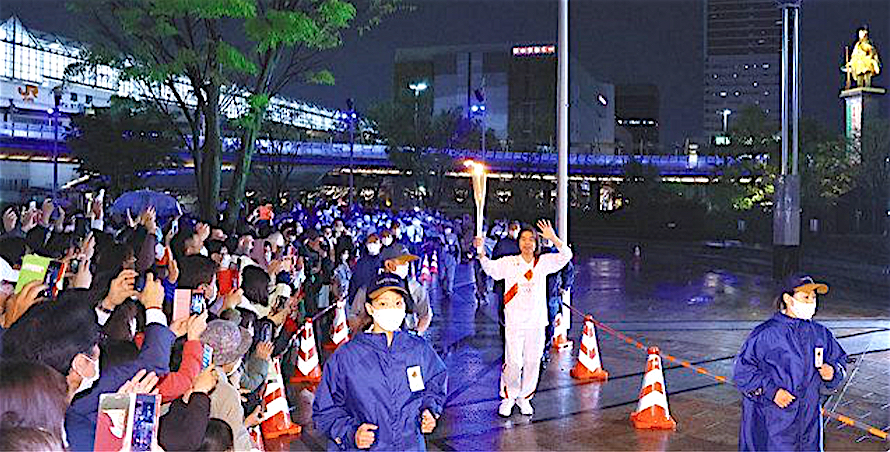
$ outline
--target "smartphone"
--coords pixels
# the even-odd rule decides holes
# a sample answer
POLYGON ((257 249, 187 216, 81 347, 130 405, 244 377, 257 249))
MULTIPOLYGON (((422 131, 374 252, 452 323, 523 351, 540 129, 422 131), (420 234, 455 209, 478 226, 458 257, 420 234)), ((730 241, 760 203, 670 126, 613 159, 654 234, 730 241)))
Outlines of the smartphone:
POLYGON ((155 441, 159 424, 158 400, 157 395, 145 394, 135 394, 136 399, 133 414, 133 426, 132 430, 130 451, 145 452, 150 452, 155 441))
POLYGON ((203 292, 197 291, 191 291, 190 298, 189 315, 198 315, 202 313, 206 310, 206 300, 203 292))
POLYGON ((202 370, 207 368, 212 364, 213 348, 209 345, 205 344, 203 345, 202 364, 202 370))
POLYGON ((273 325, 269 322, 263 322, 260 329, 258 338, 260 342, 271 342, 272 340, 273 328, 272 330, 273 325))
POLYGON ((29 202, 29 210, 35 210, 37 209, 37 205, 36 201, 33 200, 29 202))
POLYGON ((69 261, 68 269, 71 273, 75 274, 79 272, 81 262, 80 261, 80 260, 75 258, 69 261))
POLYGON ((49 298, 54 298, 62 288, 63 279, 66 271, 66 265, 59 261, 51 260, 48 265, 44 278, 43 283, 47 288, 41 296, 49 298))
POLYGON ((185 318, 189 317, 190 313, 191 295, 191 290, 187 289, 176 289, 174 295, 174 300, 172 317, 172 321, 176 321, 185 318))
POLYGON ((135 280, 134 285, 134 290, 138 292, 142 292, 144 290, 146 282, 146 275, 144 274, 139 274, 135 280))

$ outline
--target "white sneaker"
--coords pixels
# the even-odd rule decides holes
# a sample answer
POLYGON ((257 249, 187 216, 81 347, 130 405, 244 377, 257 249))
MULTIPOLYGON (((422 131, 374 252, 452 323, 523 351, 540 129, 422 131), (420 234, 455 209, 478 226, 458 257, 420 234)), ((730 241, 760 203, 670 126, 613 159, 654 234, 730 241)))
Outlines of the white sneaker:
POLYGON ((498 414, 503 417, 507 417, 511 416, 513 408, 515 404, 515 400, 511 399, 503 399, 499 406, 498 410, 498 414))
POLYGON ((529 416, 533 416, 534 410, 529 400, 524 398, 520 398, 516 403, 519 408, 522 415, 529 416))

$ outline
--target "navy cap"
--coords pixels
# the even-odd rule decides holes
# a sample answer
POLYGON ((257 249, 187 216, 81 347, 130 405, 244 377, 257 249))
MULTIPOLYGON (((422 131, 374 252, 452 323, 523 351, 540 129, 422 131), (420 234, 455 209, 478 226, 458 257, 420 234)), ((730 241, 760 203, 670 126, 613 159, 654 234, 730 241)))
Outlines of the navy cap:
POLYGON ((399 293, 404 297, 408 297, 409 293, 405 287, 405 283, 403 279, 392 273, 381 273, 376 278, 372 287, 368 294, 369 300, 375 299, 387 291, 395 291, 399 293))
POLYGON ((805 275, 796 275, 788 278, 785 283, 784 288, 784 292, 790 293, 792 294, 796 292, 808 292, 822 294, 827 294, 829 289, 827 284, 815 282, 812 277, 805 275))

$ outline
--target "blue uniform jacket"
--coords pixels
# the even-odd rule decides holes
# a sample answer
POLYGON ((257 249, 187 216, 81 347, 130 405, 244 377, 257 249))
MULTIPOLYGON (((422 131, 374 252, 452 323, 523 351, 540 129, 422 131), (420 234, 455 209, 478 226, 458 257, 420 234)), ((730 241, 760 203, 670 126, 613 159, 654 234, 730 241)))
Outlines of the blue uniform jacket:
POLYGON ((756 327, 743 344, 734 366, 734 380, 742 395, 742 414, 739 438, 739 450, 746 451, 780 450, 785 451, 822 451, 821 395, 820 390, 833 390, 842 383, 845 373, 846 353, 829 330, 817 322, 792 318, 777 312, 771 319, 756 327), (816 347, 823 348, 823 362, 834 367, 834 378, 827 382, 823 381, 815 365, 816 347), (778 389, 785 389, 796 398, 789 406, 783 409, 774 403, 774 398, 778 389))
POLYGON ((392 345, 388 346, 385 334, 361 333, 339 348, 325 363, 322 380, 317 391, 313 407, 313 419, 316 429, 326 434, 330 440, 328 450, 356 450, 355 434, 360 424, 367 423, 378 426, 371 450, 426 450, 426 444, 420 428, 421 413, 427 408, 436 417, 442 413, 446 397, 447 374, 444 363, 426 340, 413 333, 398 331, 394 333, 392 345), (409 381, 409 374, 417 371, 419 375, 414 377, 414 392, 409 381), (416 384, 422 380, 422 389, 416 384))

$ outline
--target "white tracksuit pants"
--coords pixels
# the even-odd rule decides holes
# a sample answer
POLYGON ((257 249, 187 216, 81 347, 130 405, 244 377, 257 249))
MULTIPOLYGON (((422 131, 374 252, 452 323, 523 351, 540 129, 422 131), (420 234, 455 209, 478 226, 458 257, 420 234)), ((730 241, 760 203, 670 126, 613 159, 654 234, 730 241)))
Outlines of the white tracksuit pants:
POLYGON ((504 399, 531 399, 536 389, 539 377, 541 360, 543 353, 545 338, 545 330, 543 326, 536 328, 523 327, 519 328, 507 325, 505 329, 505 361, 500 383, 500 396, 504 399))

